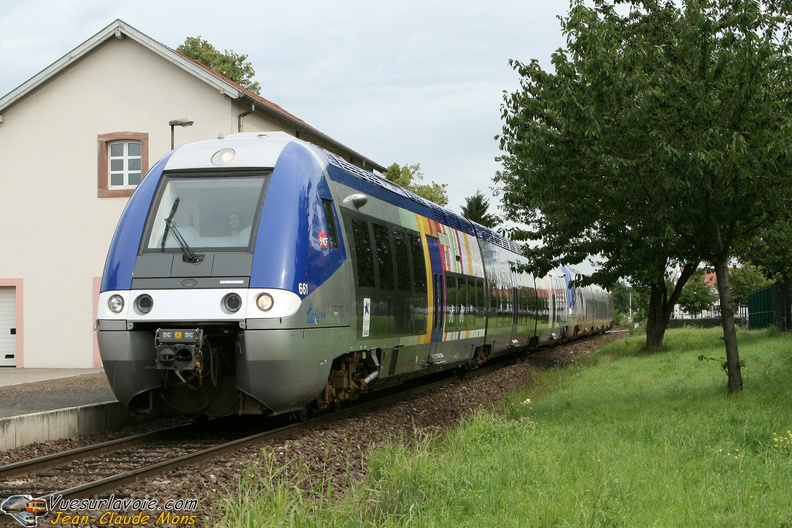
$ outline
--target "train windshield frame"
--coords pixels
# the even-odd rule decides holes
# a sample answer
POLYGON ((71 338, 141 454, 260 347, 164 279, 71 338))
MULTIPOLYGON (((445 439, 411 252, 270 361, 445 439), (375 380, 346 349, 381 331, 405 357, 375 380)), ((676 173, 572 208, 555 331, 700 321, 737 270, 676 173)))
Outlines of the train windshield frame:
POLYGON ((186 246, 193 252, 252 252, 262 203, 272 171, 268 170, 227 173, 164 173, 148 216, 140 253, 171 253, 184 251, 186 246))

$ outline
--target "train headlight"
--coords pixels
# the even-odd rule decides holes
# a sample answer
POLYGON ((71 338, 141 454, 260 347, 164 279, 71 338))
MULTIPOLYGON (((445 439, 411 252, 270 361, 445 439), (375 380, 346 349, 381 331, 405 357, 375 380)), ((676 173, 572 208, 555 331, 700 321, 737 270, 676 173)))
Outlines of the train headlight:
POLYGON ((256 303, 258 308, 263 311, 268 311, 273 308, 274 303, 274 299, 270 294, 266 293, 262 293, 256 298, 256 303))
POLYGON ((229 293, 222 298, 222 304, 225 310, 232 313, 238 312, 242 305, 242 299, 238 294, 234 293, 229 293))
POLYGON ((153 306, 153 300, 151 296, 147 294, 144 294, 137 297, 135 301, 135 306, 138 311, 142 314, 148 314, 152 310, 153 306))
POLYGON ((124 300, 122 296, 117 294, 113 294, 115 295, 110 296, 107 302, 108 309, 112 312, 118 314, 123 310, 124 306, 124 300))
POLYGON ((235 156, 235 150, 228 148, 219 151, 214 154, 211 159, 212 164, 216 166, 221 166, 226 164, 230 162, 235 156))

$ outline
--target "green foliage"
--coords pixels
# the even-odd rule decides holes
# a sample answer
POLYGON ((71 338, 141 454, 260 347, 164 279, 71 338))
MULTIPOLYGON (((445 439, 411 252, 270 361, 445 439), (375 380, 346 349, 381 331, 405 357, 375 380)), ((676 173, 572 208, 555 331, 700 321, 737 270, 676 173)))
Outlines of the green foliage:
MULTIPOLYGON (((722 328, 723 323, 720 317, 704 317, 706 318, 688 319, 672 319, 669 323, 669 330, 674 328, 679 329, 683 328, 700 329, 722 328)), ((747 318, 736 318, 735 321, 738 327, 747 325, 747 318)))
POLYGON ((645 295, 635 290, 632 286, 628 285, 622 281, 618 281, 609 288, 612 296, 614 313, 621 319, 626 321, 632 312, 633 320, 641 321, 641 310, 645 308, 646 302, 645 295))
POLYGON ((685 312, 692 315, 696 315, 705 310, 709 310, 718 299, 717 293, 713 292, 712 287, 705 282, 705 270, 698 270, 686 284, 679 298, 679 304, 685 312))
MULTIPOLYGON (((562 262, 576 263, 589 255, 600 255, 605 263, 594 279, 608 284, 619 277, 630 277, 633 286, 651 289, 649 324, 666 325, 674 298, 664 298, 662 278, 670 266, 692 270, 700 262, 710 263, 723 279, 719 291, 728 296, 728 276, 723 274, 730 257, 754 238, 759 227, 770 224, 792 206, 792 150, 792 118, 790 32, 792 17, 789 3, 772 0, 719 1, 689 0, 685 3, 631 0, 617 2, 572 0, 568 16, 561 19, 568 46, 552 54, 553 71, 544 71, 536 59, 529 63, 511 62, 521 79, 521 89, 504 97, 502 145, 504 170, 497 175, 507 219, 528 226, 514 234, 524 239, 544 241, 542 246, 530 251, 541 269, 562 262)), ((720 300, 724 319, 731 320, 733 310, 730 297, 720 300)), ((736 341, 731 335, 725 340, 730 361, 737 357, 736 341)), ((741 387, 736 371, 728 389, 741 387)))
MULTIPOLYGON (((788 216, 782 216, 773 223, 758 229, 755 237, 741 253, 741 258, 761 268, 766 276, 776 281, 789 282, 792 277, 792 259, 789 258, 788 249, 792 244, 792 219, 788 216)), ((792 210, 787 210, 788 215, 792 214, 792 210)))
POLYGON ((423 183, 424 176, 421 169, 420 164, 399 166, 396 162, 387 168, 385 175, 386 179, 416 194, 441 206, 448 205, 447 184, 439 184, 435 182, 431 182, 427 184, 423 183))
POLYGON ((501 223, 501 219, 494 215, 487 213, 490 203, 478 189, 475 194, 465 199, 466 202, 461 211, 463 217, 478 223, 486 227, 495 228, 501 223))
MULTIPOLYGON (((698 361, 714 361, 720 363, 723 371, 728 374, 728 363, 725 358, 718 359, 718 358, 707 357, 702 354, 698 356, 698 361)), ((740 363, 741 368, 746 368, 746 362, 741 360, 740 363)))
POLYGON ((222 53, 210 43, 200 37, 187 37, 184 43, 177 48, 178 52, 211 68, 231 80, 246 88, 254 93, 259 94, 260 88, 259 83, 252 80, 255 75, 252 65, 247 61, 248 55, 241 55, 227 49, 222 53))
POLYGON ((753 292, 769 286, 772 282, 766 278, 762 272, 758 267, 751 264, 745 264, 739 267, 730 269, 730 281, 734 303, 738 306, 748 304, 748 295, 753 292))

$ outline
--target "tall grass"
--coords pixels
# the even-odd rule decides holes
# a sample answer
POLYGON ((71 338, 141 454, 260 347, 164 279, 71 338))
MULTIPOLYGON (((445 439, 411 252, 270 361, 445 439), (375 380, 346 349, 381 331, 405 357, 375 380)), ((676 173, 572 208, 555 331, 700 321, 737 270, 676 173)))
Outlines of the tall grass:
MULTIPOLYGON (((224 511, 259 511, 255 526, 517 526, 589 527, 792 526, 792 336, 763 332, 740 332, 739 337, 745 387, 740 394, 728 395, 720 358, 725 356, 719 330, 669 330, 664 353, 645 354, 638 337, 616 341, 597 352, 586 365, 543 372, 530 387, 510 396, 498 412, 479 412, 443 439, 431 438, 409 446, 392 446, 373 453, 367 479, 341 500, 320 500, 295 491, 293 484, 258 473, 264 485, 245 483, 241 496, 227 502, 224 511), (278 508, 266 507, 276 501, 278 508)), ((254 526, 228 515, 221 526, 254 526)))

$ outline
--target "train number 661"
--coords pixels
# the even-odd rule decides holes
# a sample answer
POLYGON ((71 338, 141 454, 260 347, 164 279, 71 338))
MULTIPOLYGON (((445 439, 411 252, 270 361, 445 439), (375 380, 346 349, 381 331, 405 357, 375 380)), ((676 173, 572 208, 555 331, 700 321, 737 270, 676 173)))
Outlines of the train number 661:
POLYGON ((298 293, 302 296, 307 296, 309 291, 308 287, 308 283, 306 283, 300 282, 302 283, 298 283, 298 293))

